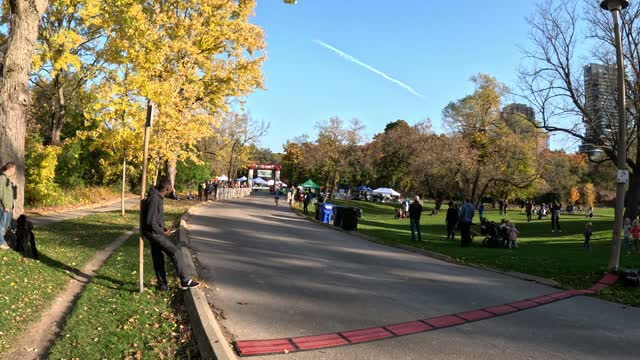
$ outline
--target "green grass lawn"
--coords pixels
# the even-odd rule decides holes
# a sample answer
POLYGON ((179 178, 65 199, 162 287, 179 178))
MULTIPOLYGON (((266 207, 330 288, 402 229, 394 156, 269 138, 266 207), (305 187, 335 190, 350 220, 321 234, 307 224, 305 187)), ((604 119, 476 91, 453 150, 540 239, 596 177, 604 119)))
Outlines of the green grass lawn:
MULTIPOLYGON (((394 220, 394 205, 355 201, 342 201, 336 200, 331 203, 360 207, 364 210, 364 217, 359 220, 358 232, 375 237, 389 244, 407 244, 450 256, 462 262, 480 264, 504 271, 515 271, 552 279, 567 288, 588 288, 606 272, 610 252, 613 220, 613 209, 597 209, 594 218, 588 220, 582 215, 561 215, 560 221, 563 233, 552 233, 549 215, 546 220, 537 220, 527 223, 526 216, 520 209, 512 207, 506 218, 515 223, 520 232, 517 250, 483 248, 479 245, 484 237, 479 236, 474 239, 474 247, 462 249, 459 245, 459 232, 455 241, 446 239, 446 227, 445 222, 446 206, 435 216, 429 215, 434 203, 423 203, 425 210, 421 219, 423 243, 415 244, 410 241, 409 220, 394 220), (592 252, 585 251, 582 246, 585 224, 589 221, 593 222, 592 252)), ((636 306, 640 306, 640 288, 627 288, 617 285, 605 290, 598 296, 636 306)), ((623 248, 621 259, 621 268, 640 268, 640 256, 623 248)), ((498 223, 503 216, 485 204, 485 216, 498 223)), ((478 225, 473 225, 472 230, 479 233, 478 225)), ((479 222, 477 212, 473 222, 479 222)), ((310 206, 312 217, 315 210, 310 206)))
MULTIPOLYGON (((54 348, 52 358, 125 358, 129 355, 134 359, 139 353, 146 358, 158 358, 193 353, 190 335, 182 307, 182 297, 175 292, 159 294, 154 291, 147 291, 141 296, 137 294, 137 266, 138 256, 137 235, 130 239, 103 265, 98 274, 86 288, 68 319, 63 334, 54 348), (80 355, 69 356, 77 352, 77 343, 83 351, 80 355), (87 331, 87 326, 95 332, 87 331)), ((57 295, 64 290, 70 278, 70 274, 82 268, 96 253, 128 230, 137 225, 139 216, 137 212, 130 212, 123 218, 118 212, 98 214, 45 226, 34 231, 40 253, 40 261, 25 259, 13 251, 0 251, 0 354, 10 348, 15 337, 27 331, 29 324, 39 319, 40 314, 57 295)), ((166 200, 165 204, 167 225, 177 221, 194 202, 166 200)), ((145 265, 145 279, 149 280, 154 277, 147 243, 145 265)))
MULTIPOLYGON (((86 288, 66 322, 61 336, 51 351, 50 359, 76 358, 83 359, 93 358, 120 359, 128 358, 135 359, 194 358, 198 352, 189 330, 188 318, 183 304, 181 291, 159 292, 154 287, 155 282, 149 246, 145 246, 145 275, 147 291, 139 295, 137 282, 138 256, 138 238, 136 234, 126 241, 99 270, 97 275, 86 288)), ((177 221, 186 208, 167 209, 166 220, 167 224, 177 221)), ((178 287, 173 265, 167 264, 169 282, 174 281, 173 288, 178 287)))
POLYGON ((104 247, 131 228, 138 216, 132 213, 124 217, 114 213, 103 213, 61 222, 39 228, 34 230, 40 257, 40 261, 24 258, 13 250, 0 251, 0 354, 12 345, 12 339, 24 331, 31 322, 37 320, 41 313, 54 298, 64 290, 73 272, 77 272, 95 255, 96 251, 104 247))

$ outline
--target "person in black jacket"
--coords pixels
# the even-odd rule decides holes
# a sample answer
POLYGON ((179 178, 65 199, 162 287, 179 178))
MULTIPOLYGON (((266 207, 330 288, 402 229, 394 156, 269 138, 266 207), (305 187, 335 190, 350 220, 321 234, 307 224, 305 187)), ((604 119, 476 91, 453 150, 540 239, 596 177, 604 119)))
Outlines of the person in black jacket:
POLYGON ((151 251, 154 269, 160 290, 164 291, 168 290, 166 275, 164 254, 169 255, 175 265, 180 281, 180 288, 184 290, 199 286, 199 283, 188 278, 186 274, 181 251, 167 236, 172 233, 164 227, 164 216, 163 199, 165 195, 171 192, 172 188, 171 182, 167 177, 160 181, 159 186, 151 188, 145 205, 142 229, 143 238, 149 241, 151 245, 151 251))
POLYGON ((409 206, 410 227, 411 229, 411 241, 415 241, 415 233, 417 230, 418 237, 418 241, 422 241, 421 237, 420 220, 421 215, 423 208, 419 201, 419 197, 417 195, 414 202, 409 206))
POLYGON ((458 220, 458 209, 454 204, 453 202, 450 202, 446 216, 447 232, 447 239, 450 239, 449 238, 453 240, 455 237, 455 228, 457 224, 458 220))

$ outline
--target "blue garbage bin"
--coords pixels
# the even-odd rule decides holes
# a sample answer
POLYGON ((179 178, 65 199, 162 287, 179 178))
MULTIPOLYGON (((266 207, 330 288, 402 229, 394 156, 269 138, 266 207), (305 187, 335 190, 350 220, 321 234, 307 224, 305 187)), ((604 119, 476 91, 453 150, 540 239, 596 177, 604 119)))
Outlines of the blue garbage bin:
POLYGON ((320 219, 323 223, 327 223, 327 224, 331 223, 333 212, 333 204, 324 203, 321 207, 322 214, 320 219))

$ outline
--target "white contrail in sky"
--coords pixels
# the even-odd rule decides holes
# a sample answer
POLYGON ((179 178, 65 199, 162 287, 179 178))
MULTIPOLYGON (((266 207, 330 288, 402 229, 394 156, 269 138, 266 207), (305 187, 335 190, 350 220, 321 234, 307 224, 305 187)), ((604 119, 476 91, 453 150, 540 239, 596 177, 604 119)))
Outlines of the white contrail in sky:
POLYGON ((347 60, 363 67, 404 88, 413 94, 419 97, 424 97, 417 92, 411 87, 404 83, 389 76, 381 71, 376 69, 369 65, 346 53, 322 41, 318 40, 313 41, 332 51, 336 53, 340 56, 347 60))

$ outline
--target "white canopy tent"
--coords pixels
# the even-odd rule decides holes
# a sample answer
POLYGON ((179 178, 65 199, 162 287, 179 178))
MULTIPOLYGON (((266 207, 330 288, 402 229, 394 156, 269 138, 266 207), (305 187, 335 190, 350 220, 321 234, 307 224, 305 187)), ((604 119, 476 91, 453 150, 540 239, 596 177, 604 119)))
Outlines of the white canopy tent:
POLYGON ((225 175, 220 175, 222 176, 218 176, 216 179, 220 181, 227 181, 230 179, 225 175))
POLYGON ((268 182, 263 179, 259 177, 255 177, 257 178, 253 179, 253 183, 256 184, 268 184, 266 183, 268 182))
POLYGON ((401 194, 394 190, 390 188, 378 188, 372 191, 373 194, 377 194, 393 196, 401 196, 401 194))

